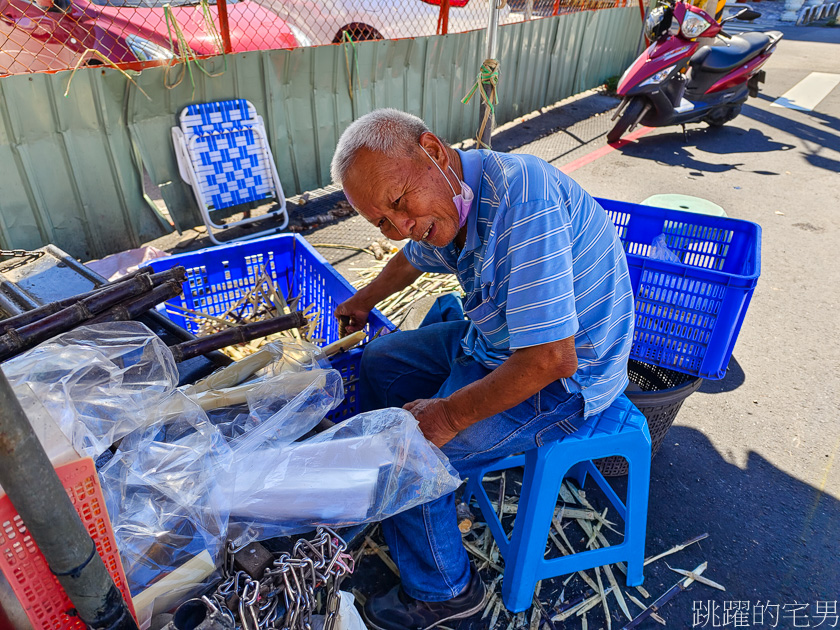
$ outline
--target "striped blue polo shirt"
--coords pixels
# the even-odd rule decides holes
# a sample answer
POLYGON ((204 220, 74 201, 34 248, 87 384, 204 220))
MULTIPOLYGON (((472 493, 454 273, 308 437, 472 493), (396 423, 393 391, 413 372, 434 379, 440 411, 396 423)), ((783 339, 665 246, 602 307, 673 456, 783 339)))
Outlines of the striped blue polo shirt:
POLYGON ((464 250, 459 252, 454 243, 441 248, 422 242, 408 242, 403 250, 410 263, 421 271, 456 274, 465 293, 464 306, 471 325, 461 344, 465 352, 491 369, 500 365, 517 349, 553 342, 574 336, 579 370, 570 378, 560 379, 568 392, 582 392, 586 417, 604 411, 628 384, 627 363, 633 335, 633 297, 624 251, 613 224, 603 208, 575 182, 546 162, 534 156, 476 150, 460 153, 466 183, 476 192, 469 216, 464 250))

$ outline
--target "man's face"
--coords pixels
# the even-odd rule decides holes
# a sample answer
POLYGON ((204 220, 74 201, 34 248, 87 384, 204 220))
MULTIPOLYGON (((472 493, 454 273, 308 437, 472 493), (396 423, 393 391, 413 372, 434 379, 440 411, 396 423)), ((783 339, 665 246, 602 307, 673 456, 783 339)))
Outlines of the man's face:
POLYGON ((411 239, 415 241, 425 241, 440 248, 452 242, 460 229, 458 213, 452 200, 452 190, 431 160, 433 158, 446 173, 450 158, 442 145, 432 134, 424 134, 420 140, 431 158, 426 155, 419 145, 410 157, 391 158, 363 149, 359 151, 343 182, 344 192, 349 202, 363 218, 379 228, 384 236, 393 240, 411 239))

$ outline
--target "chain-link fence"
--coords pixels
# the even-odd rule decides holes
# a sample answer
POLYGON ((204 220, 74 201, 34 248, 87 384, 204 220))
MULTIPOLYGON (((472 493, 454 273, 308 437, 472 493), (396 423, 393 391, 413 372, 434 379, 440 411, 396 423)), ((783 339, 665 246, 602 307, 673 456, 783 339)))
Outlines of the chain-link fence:
MULTIPOLYGON (((320 45, 374 39, 393 39, 468 31, 486 28, 491 0, 0 0, 0 75, 62 70, 84 65, 112 65, 135 68, 226 53, 320 45)), ((500 11, 500 24, 545 17, 573 11, 623 6, 629 0, 509 0, 500 11)))

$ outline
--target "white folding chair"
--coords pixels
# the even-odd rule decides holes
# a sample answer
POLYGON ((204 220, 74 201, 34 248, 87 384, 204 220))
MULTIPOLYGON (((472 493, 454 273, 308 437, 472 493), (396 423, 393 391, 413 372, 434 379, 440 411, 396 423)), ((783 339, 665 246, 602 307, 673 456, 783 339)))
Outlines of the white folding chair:
POLYGON ((173 141, 180 174, 183 180, 191 186, 212 242, 222 244, 214 232, 265 220, 267 216, 247 218, 222 224, 212 221, 211 213, 250 202, 263 202, 275 200, 276 206, 269 211, 269 215, 279 215, 282 221, 281 225, 255 233, 228 239, 224 242, 250 239, 282 231, 289 222, 285 198, 268 142, 262 118, 256 114, 254 106, 245 99, 189 105, 180 113, 180 125, 172 128, 173 141))

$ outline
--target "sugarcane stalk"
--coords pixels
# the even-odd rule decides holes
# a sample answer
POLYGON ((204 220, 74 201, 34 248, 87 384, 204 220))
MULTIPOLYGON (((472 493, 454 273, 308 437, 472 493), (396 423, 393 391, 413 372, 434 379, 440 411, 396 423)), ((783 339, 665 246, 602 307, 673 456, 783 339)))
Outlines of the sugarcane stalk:
POLYGON ((694 577, 687 577, 673 586, 634 619, 623 626, 622 630, 631 630, 656 613, 677 594, 684 590, 694 582, 696 576, 700 575, 706 568, 707 563, 703 563, 693 570, 694 577))
POLYGON ((366 334, 364 331, 357 331, 338 340, 326 346, 322 349, 326 357, 329 357, 352 348, 365 340, 366 334))
POLYGON ((691 578, 700 583, 722 591, 726 591, 724 586, 710 579, 703 577, 696 573, 682 569, 672 567, 666 563, 666 565, 670 570, 686 577, 691 578))
POLYGON ((10 358, 54 336, 72 329, 81 323, 91 319, 97 314, 127 299, 148 291, 151 287, 151 280, 149 274, 142 274, 124 283, 116 284, 79 301, 64 309, 17 329, 8 329, 4 335, 0 336, 0 361, 10 358))
POLYGON ((494 628, 499 618, 499 616, 502 610, 502 600, 498 599, 494 607, 488 627, 490 629, 494 628))
POLYGON ((631 614, 615 577, 609 565, 604 565, 603 567, 605 575, 606 575, 610 584, 614 588, 613 592, 615 595, 621 609, 629 621, 633 618, 631 614))
POLYGON ((183 288, 181 281, 171 280, 146 293, 120 303, 107 310, 85 323, 89 325, 110 322, 131 320, 160 304, 182 293, 183 288))
POLYGON ((182 362, 205 353, 232 345, 246 342, 279 332, 301 327, 306 324, 306 317, 299 311, 288 315, 285 315, 268 320, 230 328, 220 332, 170 347, 176 362, 182 362))
POLYGON ((494 591, 491 591, 487 599, 485 607, 480 620, 484 620, 490 613, 498 597, 494 591))
POLYGON ((645 559, 644 566, 646 566, 662 558, 682 550, 695 543, 703 540, 708 537, 708 533, 704 533, 680 544, 676 545, 668 550, 657 555, 645 559))
POLYGON ((220 389, 237 385, 243 382, 256 372, 272 362, 274 356, 268 348, 263 348, 255 353, 216 372, 190 386, 185 390, 185 394, 189 396, 214 389, 220 389))
MULTIPOLYGON (((227 388, 208 390, 188 395, 192 400, 206 411, 211 411, 219 408, 240 405, 246 403, 249 394, 263 383, 257 381, 242 384, 227 388)), ((295 395, 312 386, 324 388, 326 384, 326 377, 324 372, 317 374, 311 371, 287 374, 283 381, 285 391, 295 391, 295 395)))
POLYGON ((0 330, 17 329, 54 314, 73 305, 77 302, 93 296, 111 287, 133 280, 136 276, 147 275, 151 278, 152 286, 158 286, 167 280, 174 279, 184 282, 186 275, 183 267, 176 267, 160 273, 153 273, 150 267, 144 267, 129 275, 110 283, 104 284, 90 291, 53 302, 0 321, 0 330))
POLYGON ((185 318, 198 322, 204 320, 211 322, 223 327, 233 327, 237 324, 233 322, 201 312, 190 309, 174 304, 169 304, 166 308, 173 308, 180 312, 185 318), (187 315, 191 315, 194 317, 187 317, 187 315))
POLYGON ((607 629, 611 630, 612 627, 611 622, 611 616, 609 606, 607 600, 606 594, 604 594, 603 584, 600 573, 600 567, 595 567, 595 571, 597 583, 599 590, 602 594, 601 602, 603 606, 604 610, 607 629))

